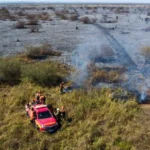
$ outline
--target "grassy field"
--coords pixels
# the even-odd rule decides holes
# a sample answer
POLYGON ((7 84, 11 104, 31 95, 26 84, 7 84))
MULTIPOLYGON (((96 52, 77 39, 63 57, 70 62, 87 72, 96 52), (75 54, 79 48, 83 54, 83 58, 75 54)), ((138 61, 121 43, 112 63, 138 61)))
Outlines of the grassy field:
POLYGON ((59 92, 59 82, 65 78, 68 74, 66 67, 68 67, 61 64, 52 62, 26 62, 16 59, 10 63, 7 59, 1 60, 0 67, 1 71, 0 100, 0 149, 13 150, 65 150, 146 150, 150 149, 149 138, 150 140, 149 112, 144 111, 138 104, 133 96, 126 101, 120 99, 112 100, 110 97, 111 93, 111 89, 90 89, 89 91, 82 89, 77 89, 72 92, 61 95, 59 92), (37 90, 41 90, 47 99, 46 104, 52 104, 55 108, 58 107, 64 106, 67 114, 67 119, 71 118, 72 122, 63 121, 60 130, 53 134, 44 133, 40 133, 30 124, 29 120, 25 114, 25 110, 24 108, 25 104, 31 100, 37 90), (10 84, 8 83, 14 79, 6 76, 12 72, 11 65, 19 66, 17 71, 20 70, 20 75, 10 84), (54 76, 57 76, 56 80, 53 79, 54 76), (48 80, 50 84, 45 84, 48 80), (46 71, 45 74, 41 73, 46 71), (50 70, 51 74, 48 73, 50 70))

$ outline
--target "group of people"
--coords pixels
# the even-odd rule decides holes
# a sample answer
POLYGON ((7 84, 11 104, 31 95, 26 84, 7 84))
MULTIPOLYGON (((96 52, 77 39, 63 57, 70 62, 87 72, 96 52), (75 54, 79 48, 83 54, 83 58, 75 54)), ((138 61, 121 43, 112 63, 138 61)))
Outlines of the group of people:
MULTIPOLYGON (((37 104, 46 104, 46 97, 42 95, 42 92, 40 91, 38 91, 33 98, 31 103, 27 103, 25 107, 27 114, 30 118, 30 122, 34 124, 36 117, 36 112, 34 110, 33 106, 37 104), (30 109, 29 113, 28 115, 28 111, 30 109)), ((50 111, 54 116, 57 120, 58 122, 62 122, 60 121, 65 120, 66 116, 66 113, 63 105, 60 109, 58 108, 53 108, 53 106, 51 105, 47 105, 47 106, 50 111)))
POLYGON ((32 102, 32 104, 45 104, 46 102, 46 97, 42 95, 41 91, 39 90, 35 95, 35 97, 33 97, 32 102))

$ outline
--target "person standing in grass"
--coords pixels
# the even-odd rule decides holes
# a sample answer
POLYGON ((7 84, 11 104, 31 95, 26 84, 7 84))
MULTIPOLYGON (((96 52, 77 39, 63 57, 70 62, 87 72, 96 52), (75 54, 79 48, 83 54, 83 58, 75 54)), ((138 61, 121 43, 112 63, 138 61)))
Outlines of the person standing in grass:
POLYGON ((40 102, 41 104, 45 104, 46 101, 46 97, 42 95, 40 97, 40 102))
POLYGON ((36 103, 39 104, 40 102, 41 91, 39 90, 35 95, 36 103))
POLYGON ((30 115, 29 113, 30 119, 30 121, 33 125, 35 123, 36 115, 36 111, 35 113, 33 106, 30 111, 30 115))
POLYGON ((60 94, 63 94, 64 92, 64 83, 63 81, 60 85, 60 94))
POLYGON ((60 110, 60 112, 61 120, 65 120, 66 117, 66 113, 63 105, 60 110))

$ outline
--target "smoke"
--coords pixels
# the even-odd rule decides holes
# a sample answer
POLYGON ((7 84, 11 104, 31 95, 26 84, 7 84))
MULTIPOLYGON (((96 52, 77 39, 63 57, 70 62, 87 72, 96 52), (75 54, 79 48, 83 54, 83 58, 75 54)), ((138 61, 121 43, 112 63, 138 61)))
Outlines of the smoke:
POLYGON ((80 44, 76 47, 72 54, 71 61, 71 65, 75 67, 75 71, 70 77, 71 79, 76 85, 81 87, 88 78, 89 76, 89 65, 95 63, 99 64, 103 64, 104 67, 109 65, 110 67, 112 64, 112 70, 114 65, 116 67, 118 66, 124 68, 125 68, 126 72, 124 72, 124 75, 128 77, 127 78, 126 80, 116 85, 118 86, 129 90, 130 91, 136 91, 138 95, 139 93, 140 95, 140 102, 144 102, 147 97, 148 92, 147 92, 150 88, 150 80, 148 76, 149 76, 149 70, 148 73, 146 68, 144 72, 143 69, 140 69, 136 68, 136 65, 126 66, 125 64, 123 67, 124 62, 129 59, 124 58, 122 61, 119 57, 120 56, 116 51, 114 47, 110 43, 108 44, 106 38, 105 40, 104 36, 100 42, 100 37, 97 37, 92 35, 88 35, 88 38, 84 37, 80 44), (98 60, 98 62, 95 61, 98 60))
POLYGON ((88 65, 90 64, 91 60, 91 55, 94 53, 93 44, 87 43, 82 44, 78 45, 78 46, 75 50, 72 55, 72 65, 75 66, 76 71, 74 72, 76 73, 72 74, 71 78, 73 82, 74 82, 79 86, 81 86, 88 76, 88 65))
POLYGON ((148 95, 148 92, 150 88, 150 79, 148 78, 144 79, 144 80, 142 84, 141 92, 140 101, 141 103, 145 101, 148 95))
POLYGON ((88 75, 88 67, 93 61, 97 56, 101 56, 103 53, 101 48, 102 44, 103 43, 98 42, 96 38, 92 37, 91 37, 89 43, 89 39, 86 41, 78 45, 74 51, 73 50, 72 57, 72 64, 75 68, 76 70, 71 76, 71 80, 79 86, 83 85, 84 81, 87 79, 88 75))

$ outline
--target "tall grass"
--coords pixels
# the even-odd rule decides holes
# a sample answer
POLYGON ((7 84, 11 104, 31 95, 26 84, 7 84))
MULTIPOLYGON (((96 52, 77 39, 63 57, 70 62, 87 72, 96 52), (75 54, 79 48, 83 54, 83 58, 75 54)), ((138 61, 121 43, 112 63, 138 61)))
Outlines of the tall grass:
POLYGON ((113 99, 108 95, 112 95, 112 90, 106 88, 96 89, 92 89, 89 91, 81 89, 77 89, 69 93, 61 95, 59 92, 59 83, 59 79, 63 79, 69 72, 69 68, 61 64, 54 62, 39 62, 33 61, 29 62, 20 60, 19 62, 15 59, 1 59, 0 61, 1 77, 7 77, 12 79, 7 81, 12 81, 16 78, 15 75, 19 72, 21 73, 15 81, 19 79, 22 81, 19 85, 11 86, 0 85, 0 149, 23 150, 35 149, 40 150, 65 150, 69 149, 80 150, 130 150, 147 150, 150 146, 149 142, 150 138, 149 133, 149 115, 146 115, 139 107, 136 101, 132 96, 126 101, 122 101, 118 98, 113 99), (39 88, 46 97, 46 104, 52 104, 54 108, 64 106, 67 116, 66 120, 62 122, 62 125, 59 131, 54 134, 40 133, 29 123, 29 118, 25 115, 24 105, 30 101, 39 88), (2 75, 5 73, 6 76, 2 75))
POLYGON ((63 72, 64 68, 62 68, 56 63, 47 62, 45 63, 39 63, 27 65, 23 68, 23 73, 24 77, 28 79, 30 82, 38 84, 42 86, 55 86, 60 84, 58 83, 60 83, 64 80, 66 75, 65 71, 64 70, 63 72))
POLYGON ((67 74, 68 76, 69 67, 60 64, 56 62, 52 62, 48 61, 44 62, 25 62, 20 60, 9 58, 5 58, 7 59, 0 59, 0 81, 1 85, 3 83, 10 85, 17 83, 21 81, 25 81, 37 84, 43 86, 54 86, 59 85, 59 83, 66 79, 67 74))
POLYGON ((17 83, 20 81, 21 77, 21 66, 18 61, 14 60, 4 59, 0 59, 0 83, 12 84, 17 83))
POLYGON ((62 150, 67 149, 83 150, 88 149, 94 150, 101 149, 119 149, 123 150, 148 148, 149 145, 146 137, 148 137, 148 133, 142 133, 145 131, 138 118, 138 114, 142 114, 135 100, 131 99, 126 102, 118 101, 113 101, 107 96, 112 92, 108 89, 102 89, 98 90, 94 89, 90 92, 82 90, 75 90, 74 92, 62 95, 59 94, 58 88, 44 88, 37 86, 27 83, 29 84, 21 84, 12 88, 10 87, 2 88, 0 91, 1 106, 0 109, 1 116, 0 125, 0 149, 18 149, 22 150, 31 149, 49 149, 53 150, 58 149, 62 150), (29 124, 29 120, 26 116, 24 110, 24 104, 28 102, 32 97, 32 95, 40 88, 47 99, 47 104, 51 104, 55 107, 59 107, 64 105, 67 113, 67 118, 72 118, 72 123, 71 121, 68 125, 67 121, 62 122, 62 126, 60 130, 54 134, 50 135, 45 133, 40 133, 29 124), (147 147, 144 146, 141 141, 142 139, 147 141, 147 147), (6 91, 8 91, 5 97, 3 97, 3 93, 6 91))

